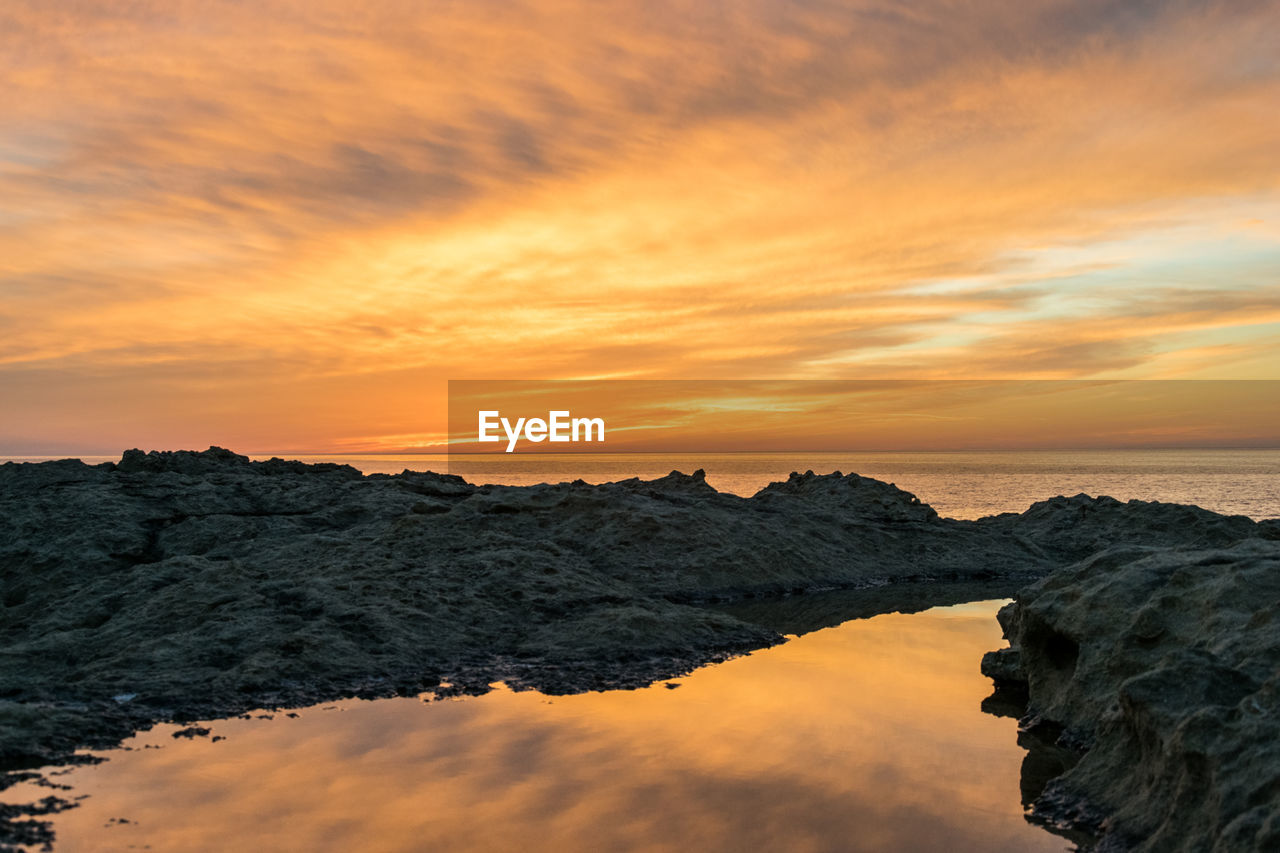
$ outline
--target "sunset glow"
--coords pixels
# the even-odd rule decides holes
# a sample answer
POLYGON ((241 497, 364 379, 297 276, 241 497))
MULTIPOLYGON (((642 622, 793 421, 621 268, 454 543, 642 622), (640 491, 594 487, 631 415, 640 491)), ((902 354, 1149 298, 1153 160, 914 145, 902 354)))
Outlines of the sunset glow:
POLYGON ((1274 48, 1280 9, 1275 3, 977 3, 783 2, 443 3, 6 3, 0 28, 0 449, 12 454, 113 452, 125 447, 230 446, 245 452, 389 450, 437 445, 446 433, 447 379, 1280 379, 1280 54, 1274 48))

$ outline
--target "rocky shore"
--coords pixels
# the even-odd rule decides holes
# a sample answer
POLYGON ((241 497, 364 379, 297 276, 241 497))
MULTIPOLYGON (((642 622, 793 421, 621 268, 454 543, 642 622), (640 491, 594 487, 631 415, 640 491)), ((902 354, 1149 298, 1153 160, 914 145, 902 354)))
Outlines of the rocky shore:
POLYGON ((1023 729, 1054 731, 1057 744, 1082 753, 1072 769, 1048 784, 1034 804, 1038 818, 1065 827, 1083 827, 1103 836, 1099 849, 1153 851, 1256 851, 1280 849, 1280 542, 1255 537, 1224 548, 1160 549, 1125 546, 1110 548, 1021 590, 999 614, 1010 648, 987 654, 982 669, 1001 686, 1025 686, 1028 703, 1023 729))
MULTIPOLYGON (((600 485, 479 486, 432 472, 364 476, 349 466, 251 460, 215 447, 204 452, 126 452, 119 463, 90 466, 77 461, 0 465, 0 760, 12 771, 67 759, 75 748, 107 746, 156 721, 209 719, 267 706, 299 706, 353 695, 482 692, 495 680, 554 693, 642 685, 782 640, 780 629, 726 604, 821 589, 865 590, 868 603, 888 584, 911 582, 915 607, 946 602, 958 582, 1007 591, 1033 582, 1006 619, 1022 660, 1003 654, 990 665, 999 678, 1027 680, 1036 711, 1104 744, 1098 722, 1112 712, 1101 682, 1058 695, 1040 680, 1032 608, 1053 591, 1065 612, 1121 559, 1172 566, 1189 559, 1267 561, 1280 527, 1185 506, 1076 496, 1039 502, 1025 512, 971 521, 945 520, 909 492, 860 476, 795 474, 749 498, 717 493, 699 472, 600 485)), ((1221 664, 1260 686, 1232 700, 1244 715, 1255 700, 1274 724, 1276 685, 1231 656, 1221 664)), ((1097 625, 1063 628, 1088 663, 1095 641, 1120 643, 1120 620, 1091 615, 1097 625)), ((1161 604, 1152 616, 1200 625, 1205 643, 1231 644, 1227 614, 1217 622, 1161 604)), ((1083 761, 1068 781, 1139 834, 1148 824, 1131 822, 1082 776, 1083 761)), ((1155 643, 1199 655, 1196 637, 1167 628, 1155 643)), ((793 617, 818 623, 840 615, 802 612, 793 617)), ((1181 601, 1175 586, 1149 595, 1181 601)), ((1151 782, 1150 797, 1178 793, 1151 782)), ((1219 690, 1215 668, 1203 691, 1219 690)))

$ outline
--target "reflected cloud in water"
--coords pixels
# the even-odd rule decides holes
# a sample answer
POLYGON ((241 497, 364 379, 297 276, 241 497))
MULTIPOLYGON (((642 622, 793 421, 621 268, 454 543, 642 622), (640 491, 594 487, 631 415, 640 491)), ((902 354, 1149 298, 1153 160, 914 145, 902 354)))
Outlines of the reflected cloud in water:
MULTIPOLYGON (((89 798, 54 820, 61 852, 149 844, 152 849, 403 850, 435 848, 483 850, 1063 850, 1067 843, 1026 822, 1019 796, 1023 759, 1013 720, 982 713, 990 684, 977 670, 981 655, 1001 643, 993 601, 853 621, 804 635, 788 643, 696 672, 671 687, 554 697, 499 689, 482 697, 426 702, 413 698, 339 703, 302 710, 299 716, 214 721, 210 727, 226 741, 173 739, 170 725, 139 735, 105 764, 77 769, 62 779, 89 798)), ((39 796, 35 787, 10 791, 10 800, 39 796)))

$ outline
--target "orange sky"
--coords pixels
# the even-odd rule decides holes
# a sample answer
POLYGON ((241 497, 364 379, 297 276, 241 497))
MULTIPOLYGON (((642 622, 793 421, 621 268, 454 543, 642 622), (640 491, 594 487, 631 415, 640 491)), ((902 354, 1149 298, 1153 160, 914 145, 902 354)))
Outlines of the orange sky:
POLYGON ((444 435, 447 378, 1280 378, 1280 55, 1274 50, 1280 7, 1270 2, 807 2, 484 2, 47 3, 12 1, 0 16, 0 455, 223 445, 247 452, 382 449, 427 445, 444 435))
POLYGON ((868 381, 624 380, 526 382, 465 380, 449 382, 449 451, 458 453, 784 451, 1022 449, 1047 448, 1107 448, 1280 447, 1280 380, 872 380, 868 381), (597 417, 605 423, 605 443, 593 432, 590 442, 509 441, 508 428, 519 434, 519 418, 548 419, 551 411, 568 411, 560 420, 597 417), (477 442, 479 411, 499 412, 490 418, 492 442, 477 442))

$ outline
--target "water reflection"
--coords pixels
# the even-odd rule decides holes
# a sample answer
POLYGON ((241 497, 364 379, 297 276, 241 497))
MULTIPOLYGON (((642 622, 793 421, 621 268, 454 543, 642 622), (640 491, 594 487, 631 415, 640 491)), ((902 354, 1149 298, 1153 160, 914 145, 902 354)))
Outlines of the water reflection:
MULTIPOLYGON (((1020 780, 1021 801, 1029 820, 1074 843, 1081 849, 1091 849, 1100 839, 1082 827, 1065 824, 1036 810, 1035 806, 1050 782, 1066 773, 1080 761, 1083 753, 1060 743, 1061 727, 1047 721, 1037 721, 1032 728, 1018 727, 1017 743, 1025 752, 1021 767, 1020 780)), ((1027 711, 1028 693, 1025 685, 1006 685, 996 685, 992 694, 982 701, 982 710, 991 715, 1023 719, 1027 711)))
MULTIPOLYGON (((55 819, 60 851, 125 849, 147 845, 155 851, 225 849, 401 851, 431 848, 486 850, 1063 850, 1065 842, 1026 822, 1018 796, 1024 752, 1016 746, 1015 721, 981 712, 991 686, 977 671, 981 654, 1001 644, 993 601, 848 622, 687 676, 677 686, 560 697, 497 690, 483 697, 425 703, 415 699, 345 702, 267 719, 236 719, 208 724, 223 741, 174 739, 171 725, 138 736, 105 764, 77 769, 61 779, 90 798, 55 819)), ((34 789, 8 791, 11 802, 34 793, 34 789)))

